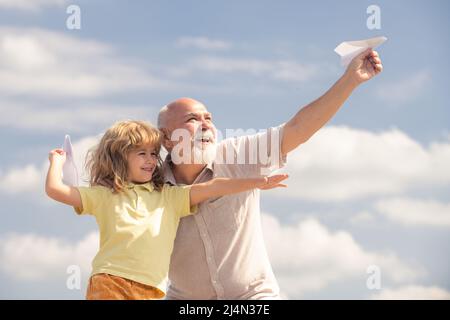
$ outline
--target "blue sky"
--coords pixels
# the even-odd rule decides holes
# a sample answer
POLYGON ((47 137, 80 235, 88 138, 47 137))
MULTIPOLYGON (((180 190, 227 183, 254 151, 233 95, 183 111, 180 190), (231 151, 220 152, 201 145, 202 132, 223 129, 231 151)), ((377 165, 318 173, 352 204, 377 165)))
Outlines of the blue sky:
POLYGON ((340 298, 450 297, 450 260, 448 256, 450 240, 450 180, 449 75, 449 1, 244 1, 132 1, 76 1, 81 10, 81 30, 66 29, 68 2, 63 0, 19 2, 0 0, 0 134, 0 194, 3 221, 0 225, 0 298, 83 298, 84 291, 66 289, 66 267, 71 264, 82 265, 84 286, 89 270, 89 257, 96 249, 95 221, 74 216, 71 209, 47 200, 42 191, 48 150, 62 144, 64 134, 70 134, 80 158, 98 135, 114 121, 125 118, 139 118, 154 121, 159 108, 177 97, 189 96, 203 101, 211 112, 218 129, 262 129, 285 122, 300 108, 324 93, 344 71, 333 49, 341 42, 385 35, 389 40, 378 49, 384 65, 383 73, 357 89, 332 121, 314 137, 290 156, 287 171, 290 175, 289 190, 284 193, 273 191, 265 193, 262 200, 263 222, 269 254, 284 296, 291 299, 340 298), (366 288, 367 265, 380 265, 382 276, 382 290, 370 290, 366 288), (381 30, 368 30, 366 8, 373 3, 381 8, 381 30), (316 248, 311 256, 306 248, 316 248))

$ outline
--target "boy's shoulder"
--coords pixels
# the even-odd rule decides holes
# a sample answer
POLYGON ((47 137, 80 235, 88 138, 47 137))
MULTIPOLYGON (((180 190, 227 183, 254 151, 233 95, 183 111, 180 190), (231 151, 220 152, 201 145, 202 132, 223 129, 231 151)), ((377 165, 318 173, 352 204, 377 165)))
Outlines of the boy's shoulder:
POLYGON ((112 188, 100 185, 93 185, 91 186, 79 186, 77 187, 80 192, 88 192, 93 194, 104 195, 112 195, 116 194, 112 188))

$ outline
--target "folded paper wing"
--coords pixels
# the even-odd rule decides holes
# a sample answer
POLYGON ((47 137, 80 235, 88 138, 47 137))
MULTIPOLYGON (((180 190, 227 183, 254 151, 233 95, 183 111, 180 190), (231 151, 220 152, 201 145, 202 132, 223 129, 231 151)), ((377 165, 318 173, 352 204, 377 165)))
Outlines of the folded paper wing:
POLYGON ((346 67, 353 59, 355 57, 369 48, 375 48, 385 42, 387 38, 383 36, 377 37, 364 40, 351 41, 347 41, 343 42, 337 46, 334 50, 337 54, 341 56, 341 64, 346 67))
POLYGON ((66 153, 66 161, 64 164, 63 169, 63 173, 62 180, 63 178, 63 183, 70 186, 78 186, 79 184, 78 175, 78 171, 75 164, 74 159, 73 150, 71 142, 70 137, 69 135, 66 135, 64 140, 63 149, 66 153))

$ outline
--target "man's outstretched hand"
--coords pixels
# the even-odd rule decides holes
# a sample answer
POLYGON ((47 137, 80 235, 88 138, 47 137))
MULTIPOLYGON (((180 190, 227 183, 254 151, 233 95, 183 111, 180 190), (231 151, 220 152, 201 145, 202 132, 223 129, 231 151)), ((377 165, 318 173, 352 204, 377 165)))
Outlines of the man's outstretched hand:
POLYGON ((367 50, 355 57, 349 65, 345 73, 352 78, 352 80, 359 84, 369 80, 381 72, 382 72, 383 68, 380 57, 377 52, 371 49, 367 49, 367 50))

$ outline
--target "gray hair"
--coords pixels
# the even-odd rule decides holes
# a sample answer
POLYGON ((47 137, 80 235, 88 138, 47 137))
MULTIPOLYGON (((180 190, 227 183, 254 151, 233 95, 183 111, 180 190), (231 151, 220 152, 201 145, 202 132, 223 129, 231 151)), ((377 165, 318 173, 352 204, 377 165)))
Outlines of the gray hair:
POLYGON ((158 129, 162 129, 167 127, 167 119, 168 109, 168 105, 164 105, 160 110, 158 115, 157 124, 158 129))

